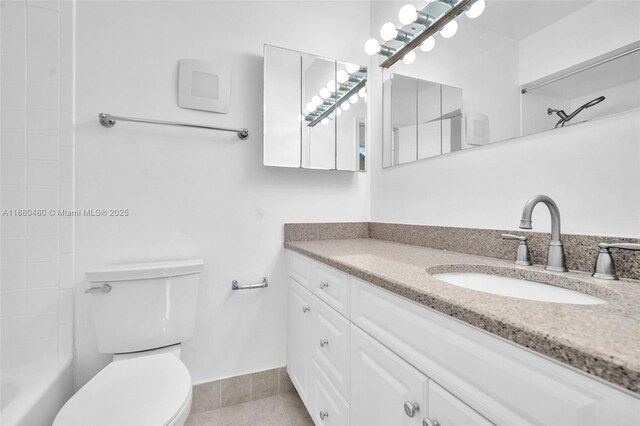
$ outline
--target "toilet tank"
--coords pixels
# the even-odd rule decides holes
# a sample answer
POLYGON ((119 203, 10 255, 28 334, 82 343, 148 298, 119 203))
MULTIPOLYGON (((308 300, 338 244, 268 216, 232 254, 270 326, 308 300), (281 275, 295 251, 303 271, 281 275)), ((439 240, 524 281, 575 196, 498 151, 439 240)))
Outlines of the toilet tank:
POLYGON ((84 273, 90 284, 92 310, 99 352, 111 354, 143 351, 180 343, 191 338, 194 333, 200 274, 203 267, 203 260, 199 259, 112 265, 84 273))

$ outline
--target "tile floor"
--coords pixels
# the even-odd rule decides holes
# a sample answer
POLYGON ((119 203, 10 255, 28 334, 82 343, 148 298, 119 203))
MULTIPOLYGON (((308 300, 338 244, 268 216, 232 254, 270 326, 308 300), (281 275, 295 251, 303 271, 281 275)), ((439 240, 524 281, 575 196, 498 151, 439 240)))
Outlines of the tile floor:
POLYGON ((185 426, 303 426, 314 424, 298 394, 294 391, 218 409, 190 415, 185 426))

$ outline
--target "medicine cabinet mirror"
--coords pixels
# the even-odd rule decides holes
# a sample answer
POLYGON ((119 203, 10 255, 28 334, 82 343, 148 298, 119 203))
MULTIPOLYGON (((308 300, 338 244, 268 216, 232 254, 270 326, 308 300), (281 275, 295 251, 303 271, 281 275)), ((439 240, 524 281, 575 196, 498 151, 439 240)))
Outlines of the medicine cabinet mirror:
MULTIPOLYGON (((568 1, 564 2, 487 0, 484 13, 476 19, 460 18, 457 33, 451 38, 435 37, 435 46, 428 52, 416 49, 416 60, 411 64, 397 63, 383 71, 383 166, 387 167, 542 132, 559 132, 589 120, 602 119, 640 108, 640 1, 568 1), (442 108, 440 136, 433 112, 439 104, 442 108), (594 22, 607 32, 594 31, 594 22), (438 84, 441 89, 438 103, 438 84), (450 95, 455 103, 450 106, 450 95), (451 125, 443 123, 451 119, 451 125)), ((378 28, 398 12, 398 5, 375 1, 372 5, 372 15, 381 17, 371 25, 378 28)))
POLYGON ((383 166, 388 167, 444 154, 465 148, 462 136, 462 89, 398 74, 389 74, 383 83, 383 166))
POLYGON ((264 46, 264 165, 271 166, 328 170, 365 171, 365 132, 367 67, 269 45, 264 46))

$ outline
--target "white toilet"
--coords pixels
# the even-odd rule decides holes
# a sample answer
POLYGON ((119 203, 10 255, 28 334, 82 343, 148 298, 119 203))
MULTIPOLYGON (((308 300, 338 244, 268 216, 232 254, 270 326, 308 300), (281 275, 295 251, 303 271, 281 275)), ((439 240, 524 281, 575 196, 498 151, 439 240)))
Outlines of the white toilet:
POLYGON ((54 420, 54 426, 105 426, 124 425, 183 426, 191 408, 192 394, 191 375, 180 359, 180 343, 192 337, 195 324, 199 280, 204 261, 196 259, 162 262, 115 265, 88 272, 86 276, 91 285, 92 309, 100 352, 114 354, 113 361, 81 388, 61 409, 54 420))

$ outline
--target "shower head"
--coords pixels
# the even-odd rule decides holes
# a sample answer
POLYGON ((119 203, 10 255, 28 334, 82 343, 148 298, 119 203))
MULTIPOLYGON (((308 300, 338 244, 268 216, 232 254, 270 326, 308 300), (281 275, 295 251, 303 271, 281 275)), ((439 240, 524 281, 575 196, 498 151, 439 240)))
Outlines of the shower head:
POLYGON ((586 109, 599 103, 605 100, 606 99, 605 96, 601 96, 583 105, 584 108, 586 109))

